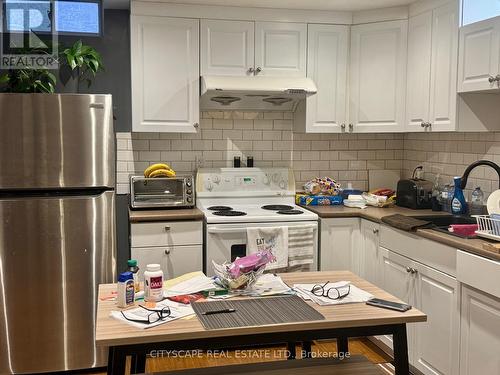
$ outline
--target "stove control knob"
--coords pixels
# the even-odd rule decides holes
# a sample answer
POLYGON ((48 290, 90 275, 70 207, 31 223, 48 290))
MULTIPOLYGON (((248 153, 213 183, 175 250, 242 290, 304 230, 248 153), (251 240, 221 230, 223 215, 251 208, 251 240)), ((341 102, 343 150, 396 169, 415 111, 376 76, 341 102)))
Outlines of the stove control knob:
POLYGON ((205 189, 209 191, 212 191, 213 187, 213 185, 210 181, 206 181, 208 182, 205 182, 205 189))
POLYGON ((263 182, 265 185, 269 185, 270 183, 270 179, 268 175, 265 175, 263 178, 263 182))
POLYGON ((215 175, 213 177, 212 175, 212 180, 215 184, 219 184, 221 180, 220 177, 221 176, 215 175))
POLYGON ((286 188, 286 184, 284 180, 281 180, 279 183, 279 186, 281 189, 285 189, 286 188))

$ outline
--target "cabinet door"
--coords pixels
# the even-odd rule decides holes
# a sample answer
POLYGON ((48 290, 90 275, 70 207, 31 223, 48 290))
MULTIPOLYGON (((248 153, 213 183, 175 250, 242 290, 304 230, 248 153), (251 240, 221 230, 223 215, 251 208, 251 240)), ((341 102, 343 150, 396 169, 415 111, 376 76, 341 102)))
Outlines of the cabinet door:
POLYGON ((143 273, 146 269, 147 264, 155 263, 160 265, 164 273, 164 277, 169 279, 180 276, 186 273, 202 270, 202 256, 203 252, 201 244, 191 246, 157 247, 132 248, 131 253, 132 258, 137 260, 140 270, 140 280, 143 281, 143 273))
POLYGON ((201 20, 201 75, 223 75, 240 76, 253 75, 250 70, 254 65, 254 22, 242 21, 201 20))
MULTIPOLYGON (((414 267, 414 262, 409 259, 382 247, 379 247, 380 257, 380 287, 389 293, 398 298, 406 303, 413 305, 415 300, 415 288, 416 278, 410 273, 410 269, 414 267)), ((411 345, 414 336, 413 327, 409 324, 407 327, 408 337, 409 353, 410 361, 412 360, 411 351, 411 345)), ((392 335, 377 336, 386 345, 392 349, 393 345, 392 335)))
POLYGON ((131 54, 132 76, 132 129, 136 132, 196 132, 199 121, 199 21, 194 19, 142 16, 131 16, 131 54))
POLYGON ((430 90, 430 112, 428 121, 431 125, 427 130, 442 131, 451 131, 456 129, 456 102, 457 94, 456 90, 457 74, 458 46, 458 1, 453 1, 445 5, 434 10, 432 20, 432 55, 430 90))
POLYGON ((307 30, 306 24, 296 23, 256 22, 255 27, 255 66, 259 75, 273 76, 306 77, 306 52, 307 30))
POLYGON ((331 25, 323 25, 309 24, 308 31, 307 77, 311 78, 317 85, 318 93, 307 98, 306 119, 306 132, 313 132, 325 133, 342 131, 341 123, 345 128, 347 96, 347 66, 349 31, 349 26, 331 25))
POLYGON ((358 218, 343 218, 341 219, 321 219, 321 237, 320 268, 321 271, 334 270, 348 270, 358 274, 358 248, 360 224, 358 218))
POLYGON ((406 111, 407 115, 406 128, 407 131, 422 131, 426 128, 421 125, 429 120, 430 87, 431 65, 431 49, 432 27, 432 12, 426 12, 409 19, 408 32, 408 58, 407 81, 406 111))
POLYGON ((366 280, 380 287, 379 272, 381 258, 379 254, 379 236, 380 224, 365 220, 361 220, 361 238, 362 242, 360 258, 360 268, 359 275, 366 280))
POLYGON ((500 16, 498 17, 471 24, 460 28, 459 56, 458 91, 463 92, 490 90, 499 88, 499 81, 489 82, 490 77, 494 77, 500 73, 500 16))
POLYGON ((453 375, 458 373, 459 351, 459 289, 459 283, 455 278, 416 262, 414 266, 417 272, 415 274, 417 281, 415 307, 427 314, 428 318, 427 322, 414 324, 415 343, 410 349, 412 353, 412 365, 425 374, 433 375, 444 374, 453 375))
POLYGON ((400 20, 353 26, 351 32, 350 119, 350 131, 359 132, 394 132, 403 131, 405 119, 406 65, 407 55, 407 20, 400 20))
POLYGON ((500 300, 494 297, 468 287, 463 284, 462 289, 460 341, 460 375, 493 374, 500 374, 500 358, 498 354, 498 348, 500 348, 500 300))

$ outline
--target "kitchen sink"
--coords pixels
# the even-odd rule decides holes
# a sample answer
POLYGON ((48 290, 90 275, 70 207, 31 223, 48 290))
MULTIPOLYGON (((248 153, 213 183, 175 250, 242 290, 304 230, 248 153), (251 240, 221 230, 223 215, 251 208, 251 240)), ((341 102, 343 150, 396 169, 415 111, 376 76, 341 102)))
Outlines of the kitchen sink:
POLYGON ((417 216, 414 218, 418 219, 431 222, 434 226, 428 229, 430 229, 441 232, 458 237, 463 238, 475 238, 475 235, 471 236, 466 236, 454 233, 448 231, 448 227, 453 224, 478 224, 475 218, 469 216, 455 215, 430 215, 428 216, 417 216))

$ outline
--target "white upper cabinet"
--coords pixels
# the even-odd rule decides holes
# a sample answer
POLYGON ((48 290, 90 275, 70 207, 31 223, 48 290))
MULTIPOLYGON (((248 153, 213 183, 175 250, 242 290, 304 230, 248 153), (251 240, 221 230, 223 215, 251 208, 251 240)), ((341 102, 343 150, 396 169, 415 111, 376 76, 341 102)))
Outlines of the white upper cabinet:
POLYGON ((441 131, 450 131, 456 129, 456 97, 458 46, 458 16, 459 10, 457 1, 453 1, 432 11, 433 16, 432 35, 432 51, 430 101, 429 129, 441 131))
POLYGON ((131 16, 131 54, 132 76, 132 131, 137 132, 197 132, 199 120, 199 20, 193 19, 144 16, 131 16))
POLYGON ((399 20, 353 26, 351 30, 350 114, 349 131, 360 132, 395 132, 402 131, 404 127, 405 109, 407 45, 407 36, 408 20, 399 20))
POLYGON ((244 21, 206 20, 201 20, 201 75, 225 75, 240 76, 253 75, 254 63, 254 22, 244 21))
POLYGON ((347 83, 347 74, 349 39, 349 26, 309 24, 308 29, 307 68, 307 76, 315 82, 318 90, 317 94, 307 97, 307 105, 305 109, 305 119, 301 118, 301 122, 305 122, 306 132, 315 133, 341 132, 346 127, 347 83))
POLYGON ((255 22, 255 64, 256 74, 270 76, 306 77, 306 56, 307 24, 297 23, 263 22, 255 22))
POLYGON ((500 86, 500 16, 472 24, 460 28, 458 88, 458 92, 468 92, 494 90, 499 90, 500 86))
POLYGON ((409 19, 408 50, 408 66, 407 75, 408 79, 406 111, 407 115, 406 131, 450 131, 456 129, 456 95, 458 44, 458 4, 455 0, 445 5, 409 19))
POLYGON ((408 35, 408 59, 406 108, 407 120, 406 124, 409 131, 419 131, 422 125, 428 122, 429 116, 430 85, 431 67, 432 13, 431 11, 409 18, 408 35))

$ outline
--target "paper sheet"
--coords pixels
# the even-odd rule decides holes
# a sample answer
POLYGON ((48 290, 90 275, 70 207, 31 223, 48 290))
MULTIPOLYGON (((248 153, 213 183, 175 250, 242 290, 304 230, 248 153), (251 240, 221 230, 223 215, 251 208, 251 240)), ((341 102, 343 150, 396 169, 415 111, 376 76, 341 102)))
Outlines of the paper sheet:
POLYGON ((350 290, 348 295, 341 299, 336 300, 325 297, 317 296, 311 292, 312 288, 319 283, 303 284, 294 284, 293 288, 297 293, 300 296, 305 300, 311 300, 319 305, 335 305, 353 303, 365 302, 374 296, 365 291, 346 281, 341 281, 334 283, 329 283, 323 288, 326 290, 330 288, 339 288, 340 292, 347 291, 347 288, 350 284, 350 290))
MULTIPOLYGON (((170 316, 162 320, 149 324, 134 322, 125 319, 120 311, 111 311, 110 316, 138 328, 145 329, 151 328, 177 319, 186 317, 195 313, 190 305, 183 304, 168 300, 164 300, 156 304, 155 310, 160 310, 165 307, 169 307, 171 311, 170 316)), ((124 314, 129 318, 134 319, 142 319, 146 320, 148 315, 152 313, 152 312, 139 307, 131 308, 132 309, 123 310, 124 314)))
POLYGON ((266 296, 284 294, 292 294, 293 290, 286 284, 283 281, 280 277, 272 273, 266 273, 261 275, 253 285, 243 293, 244 295, 257 296, 266 296))
POLYGON ((180 295, 184 295, 191 294, 206 290, 215 289, 216 287, 213 280, 201 272, 194 272, 196 273, 187 274, 180 277, 176 279, 170 280, 170 284, 164 285, 164 297, 170 297, 180 295), (178 282, 175 281, 178 279, 182 280, 178 282))

